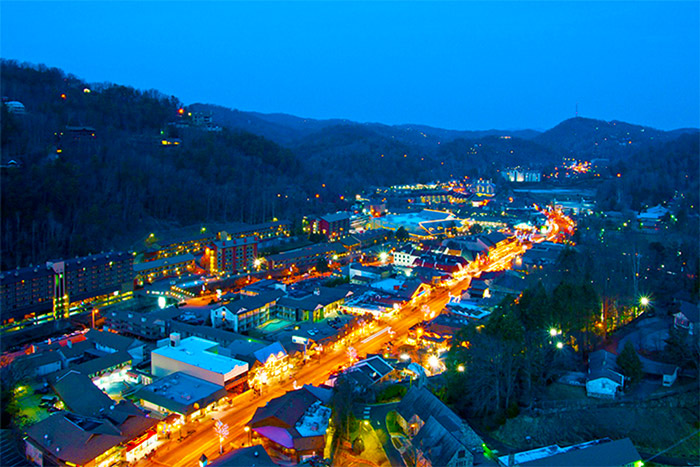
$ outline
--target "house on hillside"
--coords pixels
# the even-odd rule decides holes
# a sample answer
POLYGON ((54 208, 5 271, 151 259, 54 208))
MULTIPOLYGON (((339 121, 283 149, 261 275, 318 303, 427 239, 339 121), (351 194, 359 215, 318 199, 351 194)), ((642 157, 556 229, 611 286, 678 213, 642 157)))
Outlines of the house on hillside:
POLYGON ((686 301, 680 301, 680 311, 674 314, 674 326, 679 329, 686 329, 690 335, 695 335, 699 333, 700 319, 700 310, 697 305, 691 303, 686 301))
POLYGON ((616 363, 616 355, 604 350, 599 350, 589 354, 589 366, 586 383, 586 389, 588 397, 605 398, 615 398, 618 392, 621 392, 624 385, 624 376, 620 373, 616 363))

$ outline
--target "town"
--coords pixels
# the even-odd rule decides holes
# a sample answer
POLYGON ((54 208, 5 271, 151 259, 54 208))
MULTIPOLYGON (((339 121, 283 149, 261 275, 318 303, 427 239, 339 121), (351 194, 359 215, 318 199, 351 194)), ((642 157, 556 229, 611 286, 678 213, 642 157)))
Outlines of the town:
MULTIPOLYGON (((446 404, 449 388, 467 374, 479 385, 499 384, 500 374, 491 378, 472 350, 508 359, 487 335, 506 332, 504 343, 518 334, 504 308, 535 306, 538 290, 531 288, 532 278, 554 271, 567 251, 575 250, 577 224, 595 215, 595 203, 584 189, 534 189, 542 174, 518 168, 503 172, 503 182, 522 189, 499 190, 491 180, 463 178, 441 183, 388 187, 357 195, 351 210, 304 217, 300 233, 285 219, 259 224, 201 225, 149 234, 130 251, 101 253, 1 272, 4 384, 11 384, 10 402, 16 419, 25 430, 23 456, 37 465, 109 466, 114 465, 313 465, 336 464, 468 466, 475 465, 594 465, 593 460, 613 456, 615 465, 643 465, 642 456, 629 439, 596 438, 566 446, 540 446, 530 437, 514 446, 474 428, 446 404)), ((536 345, 538 357, 549 361, 545 379, 560 392, 581 394, 574 400, 533 400, 523 409, 535 413, 579 404, 593 408, 602 403, 622 404, 629 399, 660 400, 671 395, 692 398, 697 374, 679 360, 675 365, 636 355, 659 346, 676 329, 697 336, 698 308, 682 295, 673 299, 674 314, 669 319, 653 314, 654 299, 640 295, 638 303, 616 304, 615 317, 603 307, 592 311, 590 323, 562 312, 550 321, 531 325, 544 333, 536 345), (616 352, 600 339, 615 334, 616 352), (590 337, 598 335, 596 351, 590 337)), ((661 228, 669 210, 658 206, 640 213, 636 219, 614 219, 653 233, 661 228)), ((488 412, 518 414, 518 397, 505 388, 467 397, 505 400, 488 412)), ((596 175, 596 164, 564 162, 561 173, 596 175)), ((568 291, 572 303, 583 289, 568 291)), ((501 359, 502 369, 515 363, 501 359)))

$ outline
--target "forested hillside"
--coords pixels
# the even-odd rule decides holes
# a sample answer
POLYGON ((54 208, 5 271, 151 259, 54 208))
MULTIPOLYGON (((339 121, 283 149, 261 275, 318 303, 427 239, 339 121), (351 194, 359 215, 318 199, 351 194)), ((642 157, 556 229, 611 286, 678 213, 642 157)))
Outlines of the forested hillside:
POLYGON ((578 119, 569 120, 542 134, 527 130, 505 133, 498 130, 479 132, 448 130, 419 125, 360 124, 343 120, 314 120, 279 114, 259 114, 203 105, 184 106, 176 97, 114 84, 91 84, 58 69, 3 60, 1 86, 3 101, 20 101, 27 112, 12 113, 2 105, 2 237, 2 269, 41 263, 47 259, 67 257, 103 250, 127 248, 152 229, 209 222, 237 221, 254 223, 279 218, 298 220, 304 215, 347 209, 354 194, 373 186, 414 183, 465 176, 498 177, 497 171, 507 166, 559 164, 564 156, 608 156, 623 169, 626 177, 602 185, 599 198, 607 206, 613 198, 634 209, 667 197, 673 189, 697 190, 697 170, 693 178, 692 169, 697 166, 697 146, 677 150, 659 147, 656 142, 674 139, 691 129, 665 132, 613 122, 578 119), (196 123, 188 113, 213 110, 214 123, 223 126, 220 132, 196 123), (662 174, 667 152, 672 158, 673 173, 662 174), (591 150, 599 140, 605 127, 604 151, 591 150), (633 144, 620 144, 628 132, 637 131, 633 144), (641 151, 643 165, 636 164, 635 155, 641 151), (11 159, 20 165, 7 167, 11 159))

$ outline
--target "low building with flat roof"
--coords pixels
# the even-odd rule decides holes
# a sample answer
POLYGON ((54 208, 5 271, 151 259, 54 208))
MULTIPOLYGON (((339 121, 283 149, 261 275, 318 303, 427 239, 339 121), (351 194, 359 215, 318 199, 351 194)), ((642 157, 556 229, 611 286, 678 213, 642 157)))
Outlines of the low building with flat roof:
POLYGON ((160 379, 138 390, 135 394, 143 407, 158 412, 166 414, 176 413, 185 417, 188 421, 200 417, 216 406, 219 401, 227 395, 227 391, 221 386, 181 372, 175 372, 160 379))
POLYGON ((151 351, 151 372, 156 377, 163 377, 176 372, 182 372, 229 389, 244 382, 249 368, 248 363, 224 355, 220 355, 218 349, 219 345, 215 342, 195 337, 191 337, 181 340, 179 334, 173 332, 169 344, 151 351))

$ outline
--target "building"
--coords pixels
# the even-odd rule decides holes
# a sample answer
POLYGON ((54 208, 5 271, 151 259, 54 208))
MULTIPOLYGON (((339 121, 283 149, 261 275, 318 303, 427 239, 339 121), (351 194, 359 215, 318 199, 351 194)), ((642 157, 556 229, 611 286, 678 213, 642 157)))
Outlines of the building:
POLYGON ((25 441, 27 460, 38 465, 63 465, 87 467, 99 467, 113 465, 122 462, 133 463, 144 457, 155 448, 157 439, 155 427, 157 420, 147 417, 137 408, 120 407, 121 403, 102 415, 94 417, 67 412, 59 412, 27 428, 25 441))
POLYGON ((502 467, 513 467, 517 466, 530 467, 558 467, 562 466, 575 467, 604 467, 613 466, 636 467, 644 465, 641 456, 629 438, 612 441, 609 437, 562 448, 557 445, 553 445, 504 456, 498 457, 498 465, 502 467))
POLYGON ((187 253, 195 255, 201 254, 207 246, 216 241, 229 240, 239 238, 254 237, 261 241, 274 238, 282 238, 289 237, 291 233, 291 223, 286 220, 250 225, 240 223, 232 224, 211 224, 207 226, 192 226, 180 229, 163 232, 159 234, 152 233, 144 239, 142 246, 146 247, 147 256, 157 259, 161 258, 181 255, 187 253))
POLYGON ((71 314, 84 310, 75 308, 80 302, 112 297, 116 291, 117 297, 130 297, 133 287, 132 254, 125 252, 110 252, 73 259, 48 262, 44 265, 18 269, 13 271, 6 271, 0 274, 0 307, 3 311, 2 318, 4 326, 24 321, 25 325, 36 324, 54 319, 67 317, 71 314))
POLYGON ((150 283, 158 279, 175 276, 178 277, 182 274, 188 271, 192 271, 195 265, 195 257, 189 253, 184 254, 133 264, 135 280, 141 284, 150 283))
POLYGON ((605 398, 615 398, 618 392, 621 392, 624 386, 624 376, 620 373, 616 363, 616 355, 604 350, 599 350, 589 354, 589 365, 586 383, 586 389, 588 397, 605 398))
POLYGON ((211 274, 233 273, 237 273, 249 270, 253 265, 254 260, 257 258, 257 247, 258 241, 256 237, 252 236, 238 238, 227 240, 222 240, 214 242, 205 250, 205 263, 208 269, 211 274))
POLYGON ((220 326, 229 328, 236 332, 241 332, 258 327, 267 321, 271 319, 271 311, 285 293, 280 290, 272 290, 254 295, 255 296, 238 294, 235 300, 226 303, 220 307, 211 310, 211 316, 212 326, 216 327, 220 326))
POLYGON ((7 101, 9 102, 4 102, 4 104, 7 108, 8 112, 9 112, 15 115, 24 115, 26 114, 26 110, 24 104, 18 101, 7 101))
POLYGON ((165 414, 178 414, 182 416, 184 421, 188 422, 202 417, 217 406, 221 400, 227 396, 227 390, 220 385, 180 372, 175 372, 163 377, 152 383, 139 389, 134 395, 144 408, 165 414))
POLYGON ((348 293, 346 290, 326 287, 318 287, 311 291, 294 291, 283 297, 278 300, 275 309, 276 315, 281 318, 293 321, 320 321, 329 316, 334 316, 343 304, 348 293))
POLYGON ((337 212, 333 214, 329 214, 316 218, 307 219, 307 231, 311 234, 321 234, 331 240, 345 236, 350 233, 350 213, 346 212, 337 212))
POLYGON ((268 269, 289 269, 298 271, 307 271, 316 266, 319 261, 327 262, 346 253, 345 248, 337 242, 332 244, 322 243, 307 247, 268 256, 266 260, 268 264, 268 269))
POLYGON ((516 183, 541 182, 541 172, 539 171, 525 169, 515 168, 516 169, 511 169, 501 172, 501 174, 507 181, 516 183))
POLYGON ((352 381, 358 386, 362 388, 368 388, 373 385, 385 382, 389 380, 396 375, 394 367, 381 357, 377 355, 359 361, 344 371, 344 375, 352 381))
POLYGON ((291 391, 280 397, 271 400, 263 407, 259 407, 248 424, 267 451, 274 452, 276 456, 287 462, 298 463, 315 456, 323 454, 326 442, 326 435, 332 410, 323 404, 329 403, 332 394, 331 390, 306 385, 301 389, 291 391))
POLYGON ((277 467, 265 449, 260 445, 255 445, 230 451, 215 459, 206 465, 213 467, 240 467, 244 466, 249 467, 277 467))
POLYGON ((139 363, 144 359, 144 350, 145 344, 137 339, 122 336, 114 332, 102 331, 91 329, 85 335, 86 339, 92 343, 98 351, 109 353, 126 352, 133 358, 134 362, 139 363))
POLYGON ((181 340, 179 334, 175 333, 170 335, 170 340, 166 345, 151 351, 151 372, 156 377, 163 377, 176 372, 181 372, 229 389, 245 383, 249 367, 247 363, 218 353, 218 343, 196 337, 190 337, 181 340))
POLYGON ((691 303, 686 301, 680 301, 680 311, 674 314, 674 326, 679 329, 686 329, 690 335, 697 335, 700 324, 700 311, 697 305, 691 303))
POLYGON ((483 452, 483 441, 474 431, 425 387, 413 386, 406 394, 397 407, 398 421, 404 430, 412 439, 412 443, 416 450, 416 465, 459 467, 469 467, 473 465, 475 457, 480 456, 483 452))

